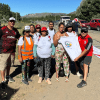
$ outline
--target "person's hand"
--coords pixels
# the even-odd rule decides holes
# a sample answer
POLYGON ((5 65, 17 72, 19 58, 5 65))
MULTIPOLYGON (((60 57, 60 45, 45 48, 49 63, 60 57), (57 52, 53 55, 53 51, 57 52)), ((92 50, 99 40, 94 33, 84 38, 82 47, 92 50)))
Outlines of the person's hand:
POLYGON ((78 61, 79 58, 77 56, 74 60, 74 62, 78 61))
POLYGON ((22 60, 22 56, 19 60, 20 63, 22 63, 23 59, 22 60))
POLYGON ((51 55, 51 58, 54 58, 54 55, 51 55))
POLYGON ((37 57, 34 57, 35 60, 37 57))

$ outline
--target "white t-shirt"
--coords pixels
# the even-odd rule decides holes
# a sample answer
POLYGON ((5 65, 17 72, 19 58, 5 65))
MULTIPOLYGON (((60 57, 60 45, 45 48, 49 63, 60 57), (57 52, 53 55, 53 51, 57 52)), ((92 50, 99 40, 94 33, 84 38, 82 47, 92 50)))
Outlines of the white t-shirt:
POLYGON ((73 60, 81 54, 81 49, 78 41, 78 37, 76 36, 67 36, 69 37, 64 36, 60 38, 59 42, 62 43, 63 46, 66 51, 70 57, 72 61, 75 61, 73 60))
MULTIPOLYGON (((22 46, 24 41, 23 42, 23 37, 20 37, 18 41, 18 44, 16 44, 22 46)), ((31 44, 30 37, 26 37, 27 40, 29 44, 31 44)))
POLYGON ((49 29, 49 27, 46 29, 48 30, 48 34, 52 39, 52 41, 55 34, 56 33, 54 29, 52 30, 49 29))
POLYGON ((42 37, 41 35, 40 40, 38 37, 36 40, 34 44, 37 45, 37 55, 41 58, 47 58, 51 56, 52 50, 51 45, 53 42, 52 38, 50 41, 50 38, 48 36, 42 37), (38 41, 38 39, 39 39, 39 40, 38 41))
POLYGON ((77 36, 76 31, 75 33, 71 32, 65 32, 70 36, 77 36))
POLYGON ((33 37, 33 38, 35 42, 38 37, 39 37, 40 33, 38 33, 38 32, 34 34, 33 37))

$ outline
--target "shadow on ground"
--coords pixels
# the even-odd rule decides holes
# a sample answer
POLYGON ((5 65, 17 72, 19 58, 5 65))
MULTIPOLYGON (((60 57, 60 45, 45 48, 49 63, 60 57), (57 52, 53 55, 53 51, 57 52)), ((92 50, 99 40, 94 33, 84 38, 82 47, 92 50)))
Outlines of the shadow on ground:
MULTIPOLYGON (((14 89, 8 86, 7 87, 5 90, 1 90, 0 88, 0 100, 11 100, 12 97, 13 99, 13 95, 17 93, 16 92, 20 89, 14 89)), ((1 88, 1 83, 0 86, 1 88)))

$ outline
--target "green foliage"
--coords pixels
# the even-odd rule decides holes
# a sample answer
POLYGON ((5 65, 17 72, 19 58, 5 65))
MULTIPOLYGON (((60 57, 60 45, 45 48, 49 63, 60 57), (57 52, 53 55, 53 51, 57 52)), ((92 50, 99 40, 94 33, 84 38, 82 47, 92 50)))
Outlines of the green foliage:
POLYGON ((91 18, 93 19, 97 19, 95 18, 100 19, 100 14, 96 14, 98 15, 95 15, 91 18))
MULTIPOLYGON (((6 21, 10 18, 8 17, 15 17, 16 19, 16 13, 15 12, 11 12, 10 9, 9 5, 0 3, 0 21, 2 19, 6 21)), ((17 20, 20 21, 21 19, 20 13, 17 13, 17 20)))
POLYGON ((49 16, 41 17, 33 17, 25 18, 27 17, 22 18, 22 21, 25 22, 38 21, 36 20, 41 21, 53 21, 60 20, 60 15, 55 16, 51 15, 47 15, 49 16))
POLYGON ((74 20, 72 19, 76 18, 76 13, 72 13, 74 14, 67 14, 67 16, 71 16, 70 19, 70 20, 74 20))
POLYGON ((90 21, 93 16, 98 14, 99 12, 100 14, 100 7, 99 3, 100 5, 100 0, 83 0, 78 8, 76 12, 76 16, 81 19, 83 19, 89 21, 90 21))

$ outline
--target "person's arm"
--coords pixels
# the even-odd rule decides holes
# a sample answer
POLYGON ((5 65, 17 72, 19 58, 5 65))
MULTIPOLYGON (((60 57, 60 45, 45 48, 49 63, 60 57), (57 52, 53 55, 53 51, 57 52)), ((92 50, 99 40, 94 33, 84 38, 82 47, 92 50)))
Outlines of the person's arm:
POLYGON ((80 25, 81 28, 82 26, 82 25, 80 21, 78 19, 78 21, 80 25))
POLYGON ((0 31, 0 38, 1 38, 3 34, 1 28, 0 31))
POLYGON ((21 36, 18 30, 16 28, 16 37, 18 40, 21 36))
POLYGON ((19 61, 21 64, 23 60, 22 59, 21 50, 21 46, 19 44, 18 49, 18 51, 19 61))
POLYGON ((33 50, 34 58, 38 57, 37 56, 37 45, 34 44, 33 50))
POLYGON ((91 38, 88 38, 88 42, 84 50, 78 57, 73 60, 76 61, 80 58, 86 54, 91 47, 92 46, 92 42, 93 42, 91 38))
POLYGON ((53 43, 51 44, 52 48, 52 55, 56 54, 55 53, 55 47, 53 43))
POLYGON ((60 38, 60 36, 56 34, 58 34, 58 31, 54 36, 53 38, 54 46, 57 46, 58 45, 58 41, 60 38))

